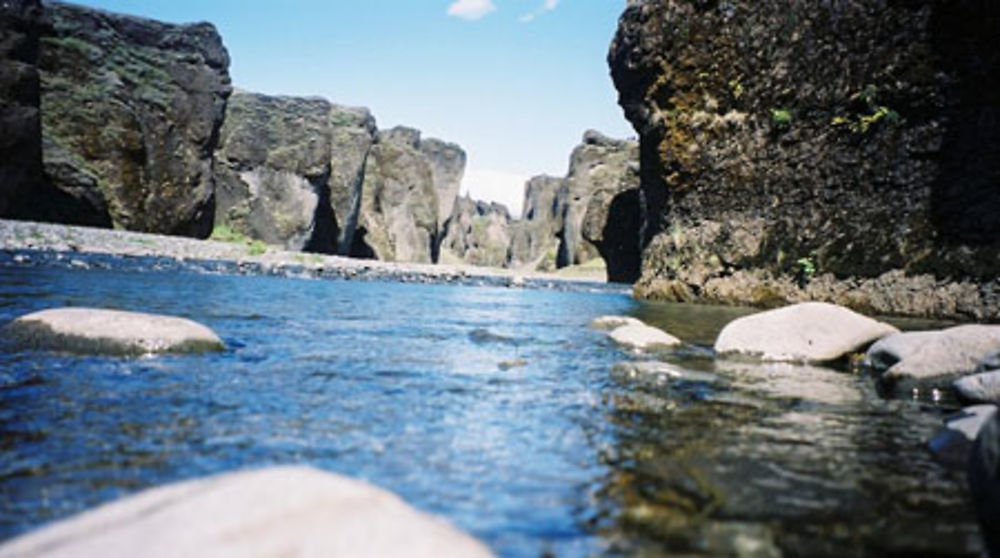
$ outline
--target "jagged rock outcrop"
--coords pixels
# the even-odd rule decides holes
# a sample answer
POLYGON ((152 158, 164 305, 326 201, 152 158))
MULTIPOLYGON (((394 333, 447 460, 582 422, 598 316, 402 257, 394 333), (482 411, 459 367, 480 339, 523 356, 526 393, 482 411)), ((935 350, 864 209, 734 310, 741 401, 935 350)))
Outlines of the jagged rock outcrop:
POLYGON ((379 133, 378 141, 371 150, 366 163, 360 214, 355 237, 356 256, 376 258, 380 260, 430 263, 435 260, 438 241, 438 198, 431 161, 420 151, 420 131, 411 128, 397 127, 379 133))
POLYGON ((768 2, 637 1, 628 3, 609 54, 609 65, 626 115, 640 135, 642 220, 645 250, 637 294, 643 297, 765 304, 809 298, 838 302, 864 311, 986 318, 1000 316, 1000 217, 1000 96, 1000 52, 994 46, 1000 31, 1000 5, 975 1, 886 3, 879 0, 795 4, 768 2), (947 302, 926 299, 950 291, 947 302))
POLYGON ((282 245, 287 249, 351 255, 354 229, 357 224, 366 159, 375 139, 376 130, 374 119, 367 109, 337 106, 321 98, 277 97, 236 91, 228 102, 225 124, 221 130, 216 169, 218 184, 216 224, 228 226, 244 235, 272 244, 282 245))
MULTIPOLYGON (((598 256, 597 246, 591 242, 584 242, 583 228, 584 220, 593 196, 600 190, 602 197, 612 197, 624 188, 637 186, 637 180, 630 178, 635 175, 632 166, 638 159, 638 144, 633 141, 620 141, 609 138, 593 130, 587 130, 584 135, 582 143, 571 153, 569 170, 566 180, 567 191, 563 222, 557 259, 557 266, 562 267, 584 263, 598 256)), ((594 222, 600 219, 595 210, 589 230, 600 226, 594 222)), ((609 256, 614 257, 609 249, 609 256)))
POLYGON ((0 217, 33 217, 31 204, 25 204, 42 182, 41 148, 40 89, 37 64, 40 30, 41 6, 39 0, 11 0, 0 3, 0 217))
POLYGON ((337 234, 330 199, 331 140, 330 103, 318 98, 274 97, 236 91, 229 100, 225 123, 221 131, 216 167, 217 195, 216 223, 228 226, 244 235, 289 249, 330 253, 334 251, 337 234))
POLYGON ((444 263, 468 263, 474 265, 493 267, 501 267, 505 265, 510 244, 510 212, 504 205, 473 200, 467 196, 455 200, 451 217, 445 222, 439 260, 444 263))
POLYGON ((67 199, 54 218, 63 222, 112 226, 133 230, 202 237, 208 236, 212 229, 214 205, 212 159, 231 86, 228 74, 229 57, 215 28, 209 24, 174 25, 65 4, 46 3, 44 13, 46 27, 42 37, 39 58, 44 170, 52 185, 67 199))
POLYGON ((556 255, 559 242, 558 234, 562 230, 566 206, 567 191, 565 179, 544 175, 531 178, 525 185, 524 202, 521 219, 511 224, 510 231, 510 243, 506 260, 506 267, 518 269, 550 271, 556 269, 556 255))
POLYGON ((629 200, 637 198, 638 178, 638 144, 633 141, 612 139, 589 129, 571 155, 566 178, 543 176, 533 177, 525 186, 525 200, 521 220, 511 224, 511 243, 507 260, 507 267, 548 270, 584 263, 599 256, 608 262, 609 278, 614 281, 628 281, 631 277, 620 269, 629 267, 623 261, 638 260, 639 241, 638 222, 625 208, 629 200), (614 225, 608 226, 608 219, 619 219, 614 225))
POLYGON ((437 139, 430 138, 419 141, 418 148, 430 163, 434 183, 438 199, 438 230, 443 230, 445 221, 449 219, 451 215, 458 196, 466 164, 466 154, 462 148, 456 144, 445 142, 437 139))

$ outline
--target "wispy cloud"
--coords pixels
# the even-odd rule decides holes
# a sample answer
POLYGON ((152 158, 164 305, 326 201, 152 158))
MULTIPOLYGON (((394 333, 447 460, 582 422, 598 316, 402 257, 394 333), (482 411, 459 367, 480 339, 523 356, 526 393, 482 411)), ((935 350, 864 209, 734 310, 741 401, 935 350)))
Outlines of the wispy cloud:
POLYGON ((560 0, 543 0, 543 4, 533 11, 520 16, 519 21, 523 23, 529 23, 533 21, 538 17, 546 12, 554 11, 558 7, 560 0))
MULTIPOLYGON (((447 11, 448 15, 467 20, 478 20, 492 12, 496 11, 496 7, 491 0, 455 0, 449 7, 447 11)), ((547 4, 554 0, 546 0, 547 4)))

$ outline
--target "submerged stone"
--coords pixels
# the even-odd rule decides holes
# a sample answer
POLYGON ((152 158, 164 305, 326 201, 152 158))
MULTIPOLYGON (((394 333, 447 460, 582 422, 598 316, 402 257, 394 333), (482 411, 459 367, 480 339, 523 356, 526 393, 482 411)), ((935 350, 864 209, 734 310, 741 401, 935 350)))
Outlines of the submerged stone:
POLYGON ((824 362, 836 360, 861 349, 875 340, 898 331, 892 326, 858 314, 846 308, 826 303, 808 302, 750 315, 733 321, 723 328, 715 342, 715 351, 721 355, 736 355, 752 357, 767 361, 824 362))
POLYGON ((392 493, 366 483, 308 467, 278 467, 254 471, 231 473, 153 488, 97 508, 0 545, 0 556, 147 556, 359 556, 491 556, 490 551, 479 542, 437 518, 414 509, 392 493))
POLYGON ((125 311, 87 308, 59 308, 40 311, 20 317, 7 326, 9 332, 18 343, 33 348, 91 354, 136 355, 155 353, 186 353, 224 350, 225 345, 212 330, 191 320, 177 317, 125 311))

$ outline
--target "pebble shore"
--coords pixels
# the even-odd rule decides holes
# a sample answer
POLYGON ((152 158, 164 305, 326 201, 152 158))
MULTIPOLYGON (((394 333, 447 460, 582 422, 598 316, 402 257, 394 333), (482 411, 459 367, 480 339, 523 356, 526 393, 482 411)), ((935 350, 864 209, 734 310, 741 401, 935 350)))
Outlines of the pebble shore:
POLYGON ((263 250, 260 246, 118 230, 7 220, 0 220, 0 263, 17 264, 47 263, 80 268, 99 267, 149 267, 155 269, 186 269, 205 272, 311 278, 362 280, 385 280, 407 282, 501 286, 525 288, 546 288, 564 290, 620 288, 624 292, 629 292, 628 286, 611 287, 604 282, 603 273, 578 276, 570 274, 524 273, 512 270, 461 265, 404 263, 356 259, 339 256, 287 251, 271 246, 263 250))

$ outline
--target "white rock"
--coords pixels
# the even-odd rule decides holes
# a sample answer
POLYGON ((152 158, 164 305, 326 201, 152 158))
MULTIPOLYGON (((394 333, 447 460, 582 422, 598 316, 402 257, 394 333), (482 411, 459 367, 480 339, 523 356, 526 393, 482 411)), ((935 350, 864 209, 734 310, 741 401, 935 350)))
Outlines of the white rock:
POLYGON ((953 382, 953 386, 960 395, 967 400, 977 402, 1000 404, 1000 370, 966 376, 953 382))
POLYGON ((632 317, 622 316, 607 315, 596 318, 590 322, 589 327, 600 330, 612 330, 625 325, 645 325, 642 321, 632 317))
POLYGON ((153 488, 26 534, 0 546, 0 558, 23 556, 56 558, 93 556, 158 558, 163 557, 250 557, 311 556, 320 557, 393 556, 431 557, 444 556, 491 556, 490 551, 476 540, 460 532, 442 520, 415 510, 389 491, 355 480, 307 467, 280 467, 226 474, 153 488))
POLYGON ((647 350, 655 348, 668 348, 682 344, 681 340, 654 327, 640 323, 620 326, 611 331, 609 335, 616 343, 631 348, 642 350, 647 350))
POLYGON ((19 343, 34 348, 93 354, 134 355, 168 352, 197 352, 221 350, 225 348, 220 338, 208 328, 191 320, 175 317, 142 313, 90 308, 61 308, 40 311, 20 317, 7 326, 10 335, 19 343))
POLYGON ((872 364, 876 371, 883 372, 883 379, 898 392, 907 392, 917 386, 939 387, 946 385, 957 377, 972 374, 986 355, 1000 348, 1000 326, 964 325, 937 331, 929 331, 898 333, 877 342, 868 351, 865 361, 872 364))
POLYGON ((807 362, 823 362, 835 360, 863 348, 875 340, 898 331, 892 326, 858 314, 846 308, 826 303, 808 302, 750 315, 735 320, 723 328, 715 343, 715 351, 721 355, 741 355, 768 361, 807 362))

